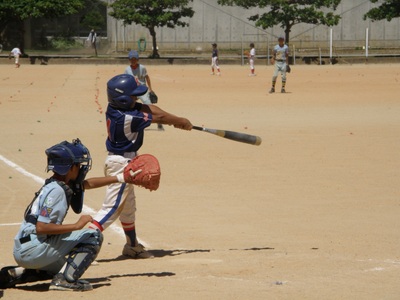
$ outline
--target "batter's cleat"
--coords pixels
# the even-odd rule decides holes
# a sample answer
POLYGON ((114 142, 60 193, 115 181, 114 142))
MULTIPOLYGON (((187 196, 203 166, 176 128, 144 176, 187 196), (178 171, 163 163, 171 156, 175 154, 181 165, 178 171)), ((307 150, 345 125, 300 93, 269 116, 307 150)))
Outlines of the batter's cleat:
POLYGON ((145 250, 144 246, 142 244, 138 244, 138 245, 134 247, 127 244, 125 244, 123 249, 122 253, 124 256, 128 256, 134 259, 143 259, 154 258, 154 255, 151 253, 145 250))
POLYGON ((275 92, 275 88, 271 88, 271 90, 269 92, 270 94, 275 92))
POLYGON ((257 75, 253 73, 250 73, 249 75, 250 77, 255 76, 257 75))
POLYGON ((281 93, 286 93, 285 89, 283 87, 281 90, 281 93))
POLYGON ((90 283, 84 280, 78 280, 74 282, 71 283, 67 281, 62 273, 57 273, 53 278, 50 284, 49 290, 66 291, 89 291, 93 289, 93 288, 90 283))
POLYGON ((213 72, 211 73, 209 74, 211 75, 215 75, 215 73, 213 72))

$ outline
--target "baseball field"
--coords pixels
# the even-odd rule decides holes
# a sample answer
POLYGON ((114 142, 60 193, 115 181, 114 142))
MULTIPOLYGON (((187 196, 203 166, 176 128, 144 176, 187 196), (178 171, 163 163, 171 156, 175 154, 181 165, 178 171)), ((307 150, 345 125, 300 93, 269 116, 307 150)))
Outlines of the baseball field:
MULTIPOLYGON (((93 291, 72 295, 82 299, 398 299, 400 292, 400 97, 400 65, 294 65, 288 79, 285 95, 280 93, 280 78, 277 84, 278 93, 268 94, 273 68, 256 62, 256 77, 248 77, 249 66, 221 65, 222 76, 210 76, 210 66, 182 65, 147 66, 161 109, 186 117, 195 125, 241 132, 260 136, 263 144, 255 146, 232 141, 199 131, 182 131, 166 125, 162 132, 153 124, 146 130, 144 145, 139 153, 151 153, 159 159, 162 173, 160 188, 155 193, 136 187, 138 237, 156 257, 150 260, 131 260, 120 255, 125 241, 119 222, 104 232, 105 240, 97 260, 82 277, 93 285, 93 291)), ((45 149, 59 142, 79 137, 90 150, 94 166, 87 177, 103 176, 106 130, 104 114, 107 105, 106 82, 113 76, 123 72, 125 65, 23 65, 18 69, 11 63, 0 67, 0 238, 0 267, 14 265, 13 242, 26 207, 47 176, 45 149)), ((49 281, 42 281, 0 291, 0 299, 70 299, 72 293, 48 291, 49 281)), ((100 208, 105 194, 105 188, 85 192, 85 213, 92 214, 100 208)), ((64 223, 74 223, 78 218, 71 209, 64 223)))

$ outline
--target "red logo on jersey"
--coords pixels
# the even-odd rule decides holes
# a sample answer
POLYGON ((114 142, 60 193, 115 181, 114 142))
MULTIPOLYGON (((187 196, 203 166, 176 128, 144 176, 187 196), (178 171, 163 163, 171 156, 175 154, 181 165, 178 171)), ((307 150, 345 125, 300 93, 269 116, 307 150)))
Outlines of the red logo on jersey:
POLYGON ((111 120, 109 119, 107 119, 106 122, 108 137, 111 141, 112 139, 111 140, 110 128, 111 120))

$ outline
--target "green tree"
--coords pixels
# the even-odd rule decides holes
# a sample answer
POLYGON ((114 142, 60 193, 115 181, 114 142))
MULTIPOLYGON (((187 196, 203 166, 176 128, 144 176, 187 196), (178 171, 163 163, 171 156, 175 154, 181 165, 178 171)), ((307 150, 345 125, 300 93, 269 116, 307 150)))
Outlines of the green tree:
POLYGON ((157 47, 156 34, 155 28, 167 26, 169 28, 175 28, 176 26, 180 26, 184 27, 190 25, 186 22, 181 20, 181 18, 194 16, 194 12, 192 8, 188 7, 189 2, 194 0, 117 0, 110 5, 112 11, 108 14, 115 18, 123 21, 124 25, 133 23, 141 25, 149 30, 152 39, 153 51, 150 57, 155 58, 159 58, 157 47))
POLYGON ((20 46, 22 52, 24 47, 23 40, 24 31, 23 28, 23 21, 32 18, 45 18, 52 19, 76 13, 83 8, 84 0, 4 0, 0 2, 0 32, 2 37, 7 28, 11 24, 17 24, 21 35, 21 39, 20 46))
MULTIPOLYGON (((384 0, 384 4, 383 2, 380 6, 370 9, 364 16, 364 21, 368 18, 372 20, 373 21, 381 20, 385 19, 390 22, 393 18, 397 18, 400 17, 400 1, 398 0, 384 0)), ((378 1, 378 0, 369 0, 373 3, 379 2, 378 1)))
POLYGON ((330 26, 337 25, 340 19, 340 16, 327 11, 327 9, 337 10, 336 9, 341 0, 218 0, 218 4, 232 6, 236 5, 247 9, 252 8, 258 8, 263 9, 267 7, 271 9, 267 12, 256 14, 247 18, 251 21, 255 21, 256 26, 261 27, 264 29, 279 25, 284 29, 286 42, 289 43, 289 38, 292 27, 297 24, 303 23, 319 25, 320 24, 330 26))
POLYGON ((104 15, 102 14, 103 10, 106 10, 107 6, 108 5, 104 2, 99 0, 85 0, 85 8, 81 11, 83 14, 82 18, 80 23, 84 26, 89 30, 92 29, 98 30, 103 29, 106 23, 106 19, 104 15))

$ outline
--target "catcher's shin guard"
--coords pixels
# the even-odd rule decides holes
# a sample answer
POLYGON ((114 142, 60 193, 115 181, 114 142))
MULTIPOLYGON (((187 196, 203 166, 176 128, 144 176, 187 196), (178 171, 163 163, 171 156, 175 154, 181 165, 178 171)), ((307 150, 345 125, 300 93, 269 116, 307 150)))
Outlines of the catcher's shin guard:
POLYGON ((64 272, 65 279, 69 282, 74 282, 79 279, 95 259, 100 251, 103 238, 102 234, 96 230, 96 238, 98 242, 96 245, 90 244, 80 244, 72 251, 67 259, 67 264, 66 268, 64 272))

